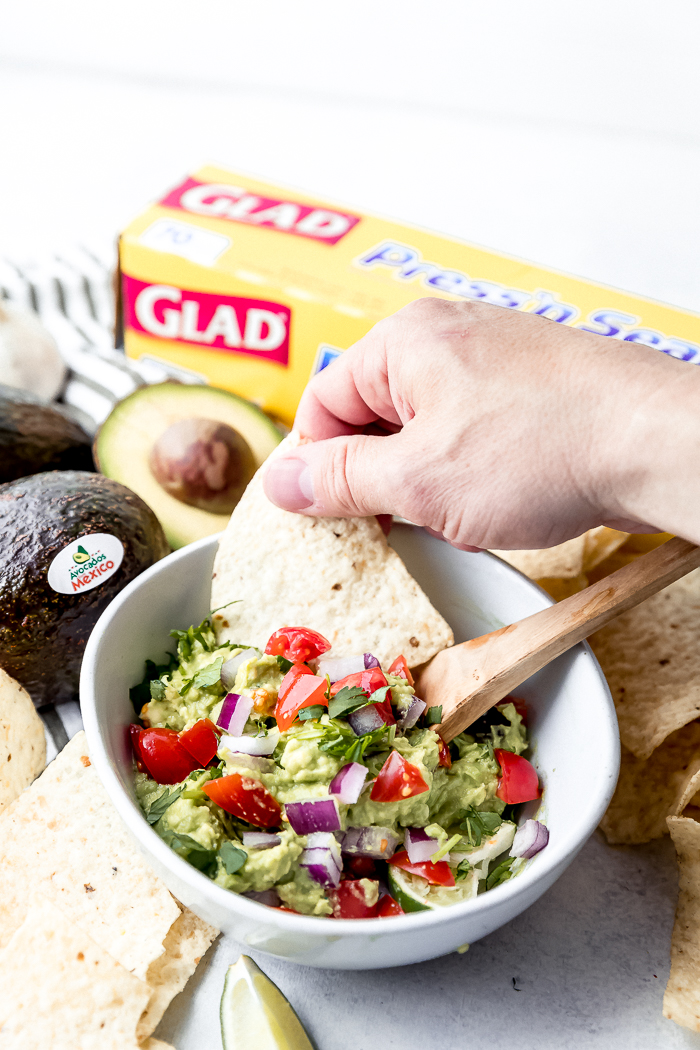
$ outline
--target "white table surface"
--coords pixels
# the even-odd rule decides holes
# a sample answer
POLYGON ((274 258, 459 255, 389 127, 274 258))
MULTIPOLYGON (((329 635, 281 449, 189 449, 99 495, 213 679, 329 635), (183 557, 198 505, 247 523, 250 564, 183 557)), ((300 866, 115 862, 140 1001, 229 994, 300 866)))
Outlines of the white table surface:
MULTIPOLYGON (((530 0, 490 4, 453 0, 431 5, 411 0, 243 4, 240 0, 123 0, 116 6, 92 0, 28 0, 3 7, 0 22, 0 254, 31 263, 78 242, 111 262, 117 232, 145 203, 201 163, 215 162, 463 238, 700 312, 700 65, 697 54, 700 9, 695 0, 530 0)), ((320 1050, 519 1048, 523 1050, 655 1050, 700 1046, 700 1038, 662 1019, 661 1008, 676 894, 676 868, 669 840, 644 847, 609 849, 597 834, 562 879, 530 910, 465 953, 407 968, 362 972, 316 971, 255 956, 290 999, 320 1050)), ((157 1033, 181 1050, 218 1049, 218 1004, 224 968, 239 954, 235 943, 223 939, 211 950, 188 990, 173 1003, 157 1033)))

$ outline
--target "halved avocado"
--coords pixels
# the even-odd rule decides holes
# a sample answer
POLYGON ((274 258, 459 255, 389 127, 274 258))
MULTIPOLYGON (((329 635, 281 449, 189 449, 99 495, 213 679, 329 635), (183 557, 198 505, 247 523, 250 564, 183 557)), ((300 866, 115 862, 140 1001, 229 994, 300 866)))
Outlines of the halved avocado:
POLYGON ((95 441, 94 454, 98 468, 103 474, 128 486, 148 504, 159 518, 171 547, 177 548, 224 529, 231 512, 216 513, 177 498, 160 483, 153 471, 153 447, 173 425, 185 421, 212 421, 226 424, 241 436, 252 454, 251 471, 258 468, 281 440, 282 435, 271 419, 253 404, 225 390, 205 385, 189 385, 168 382, 139 389, 117 404, 102 426, 95 441))

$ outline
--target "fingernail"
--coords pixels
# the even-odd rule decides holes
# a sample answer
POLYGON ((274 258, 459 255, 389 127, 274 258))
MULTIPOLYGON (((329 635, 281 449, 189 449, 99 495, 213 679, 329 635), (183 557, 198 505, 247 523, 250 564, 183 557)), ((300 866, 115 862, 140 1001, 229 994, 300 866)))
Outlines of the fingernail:
POLYGON ((263 481, 265 493, 274 504, 285 510, 296 511, 306 509, 314 503, 313 483, 310 469, 303 459, 293 457, 285 457, 271 460, 263 481))

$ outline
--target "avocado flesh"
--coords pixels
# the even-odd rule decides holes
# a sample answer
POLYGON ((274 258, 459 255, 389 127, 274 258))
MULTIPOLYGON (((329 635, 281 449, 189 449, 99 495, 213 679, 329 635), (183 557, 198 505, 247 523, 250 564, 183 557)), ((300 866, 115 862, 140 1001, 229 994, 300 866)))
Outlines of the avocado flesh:
POLYGON ((177 548, 222 530, 228 522, 230 514, 217 514, 184 503, 168 493, 155 478, 148 463, 153 444, 174 422, 195 417, 221 421, 233 427, 245 440, 252 451, 257 469, 281 440, 282 435, 270 418, 253 404, 227 391, 204 385, 187 385, 168 382, 139 389, 117 404, 100 429, 94 445, 95 460, 101 473, 126 485, 141 496, 156 514, 172 547, 177 548))
POLYGON ((38 474, 0 485, 0 666, 27 689, 37 707, 77 697, 79 672, 85 645, 96 620, 119 591, 142 571, 168 553, 168 545, 160 525, 153 512, 139 497, 118 483, 99 474, 77 471, 56 471, 38 474), (93 589, 71 594, 58 593, 48 584, 47 573, 54 558, 72 541, 93 533, 108 533, 118 538, 124 546, 124 558, 118 570, 93 589))
POLYGON ((47 470, 93 470, 93 464, 90 438, 77 423, 49 404, 20 390, 0 385, 0 484, 47 470))

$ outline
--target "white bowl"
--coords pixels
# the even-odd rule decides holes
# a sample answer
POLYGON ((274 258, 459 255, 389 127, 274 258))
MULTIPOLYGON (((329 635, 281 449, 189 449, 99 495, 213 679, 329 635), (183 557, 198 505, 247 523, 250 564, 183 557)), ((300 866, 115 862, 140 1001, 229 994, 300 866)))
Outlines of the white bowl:
MULTIPOLYGON (((495 930, 526 909, 546 891, 573 860, 598 823, 614 791, 619 765, 619 741, 615 711, 605 679, 588 646, 583 643, 557 660, 516 690, 528 701, 535 764, 546 788, 541 803, 529 803, 530 816, 538 807, 550 830, 550 844, 515 878, 467 902, 439 910, 384 919, 336 921, 318 917, 297 916, 265 907, 217 886, 171 850, 144 819, 134 797, 131 752, 127 728, 134 716, 127 689, 142 679, 145 658, 159 659, 170 646, 169 630, 199 623, 209 611, 210 578, 218 537, 211 537, 187 546, 152 566, 124 589, 103 614, 88 639, 81 677, 82 710, 92 759, 112 801, 150 863, 179 900, 215 926, 234 935, 244 945, 305 965, 345 969, 368 969, 412 963, 446 954, 495 930)), ((395 525, 389 540, 454 631, 459 642, 513 622, 552 603, 540 588, 493 555, 461 553, 413 526, 395 525)))

